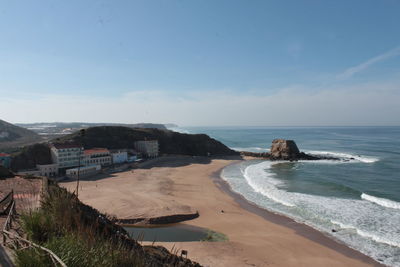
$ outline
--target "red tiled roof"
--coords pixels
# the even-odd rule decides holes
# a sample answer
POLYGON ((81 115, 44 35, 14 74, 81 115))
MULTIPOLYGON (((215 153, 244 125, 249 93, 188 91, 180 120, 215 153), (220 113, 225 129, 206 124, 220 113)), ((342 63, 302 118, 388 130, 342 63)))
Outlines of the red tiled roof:
POLYGON ((90 149, 84 150, 84 154, 87 155, 95 154, 100 153, 109 153, 109 150, 105 148, 94 148, 90 149))
POLYGON ((0 157, 10 157, 10 155, 5 153, 0 153, 0 157))

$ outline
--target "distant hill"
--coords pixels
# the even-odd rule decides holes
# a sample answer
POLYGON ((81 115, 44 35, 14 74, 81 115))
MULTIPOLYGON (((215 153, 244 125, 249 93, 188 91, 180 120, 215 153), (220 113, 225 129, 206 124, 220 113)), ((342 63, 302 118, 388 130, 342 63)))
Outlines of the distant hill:
POLYGON ((84 137, 81 137, 78 132, 58 138, 52 141, 61 143, 70 142, 81 142, 85 148, 102 147, 111 149, 128 148, 134 148, 134 142, 140 140, 158 140, 159 144, 160 154, 168 154, 200 156, 205 156, 209 155, 213 156, 234 155, 240 154, 232 150, 220 142, 204 134, 186 134, 175 132, 169 130, 138 128, 133 128, 118 126, 100 126, 86 129, 84 137))
POLYGON ((0 149, 3 149, 13 147, 21 146, 41 141, 41 137, 36 133, 30 130, 12 124, 2 120, 0 120, 0 149))
POLYGON ((50 123, 21 123, 16 125, 29 129, 33 131, 40 135, 44 140, 50 140, 60 136, 64 136, 85 128, 100 126, 121 126, 133 128, 147 128, 168 129, 165 125, 161 124, 147 123, 125 124, 121 123, 96 123, 74 122, 52 122, 50 123))
POLYGON ((42 128, 85 128, 99 126, 122 126, 134 128, 148 128, 167 129, 167 128, 164 124, 146 123, 124 124, 126 123, 96 123, 74 122, 58 122, 44 123, 38 122, 40 123, 20 123, 15 125, 22 127, 35 130, 42 128))

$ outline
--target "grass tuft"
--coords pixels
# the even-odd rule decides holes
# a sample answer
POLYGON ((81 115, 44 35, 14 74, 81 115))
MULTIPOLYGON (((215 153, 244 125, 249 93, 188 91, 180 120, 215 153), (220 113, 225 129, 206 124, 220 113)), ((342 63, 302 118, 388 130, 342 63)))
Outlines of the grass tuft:
POLYGON ((225 234, 217 232, 210 230, 208 230, 207 235, 206 237, 201 240, 201 241, 210 242, 220 242, 227 241, 229 240, 227 236, 225 234))

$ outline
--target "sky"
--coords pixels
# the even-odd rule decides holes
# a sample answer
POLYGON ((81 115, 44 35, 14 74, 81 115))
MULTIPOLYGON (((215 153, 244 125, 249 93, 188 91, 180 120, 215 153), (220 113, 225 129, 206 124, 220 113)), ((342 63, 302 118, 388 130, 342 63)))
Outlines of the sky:
POLYGON ((331 1, 281 0, 273 1, 209 0, 77 1, 14 1, 0 0, 0 119, 14 123, 67 121, 136 123, 140 122, 173 123, 183 126, 335 126, 400 125, 400 0, 341 0, 331 1))

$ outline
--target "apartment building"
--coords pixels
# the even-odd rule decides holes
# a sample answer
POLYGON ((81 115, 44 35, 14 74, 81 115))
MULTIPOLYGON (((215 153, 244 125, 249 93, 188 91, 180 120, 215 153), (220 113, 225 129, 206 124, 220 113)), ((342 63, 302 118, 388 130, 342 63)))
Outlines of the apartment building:
POLYGON ((85 166, 94 165, 99 165, 104 166, 111 165, 112 161, 112 157, 110 152, 108 149, 104 148, 92 148, 94 149, 90 149, 84 150, 84 158, 83 163, 85 166))
POLYGON ((136 150, 144 155, 144 156, 152 158, 153 157, 157 157, 159 153, 159 147, 158 140, 146 140, 142 141, 136 141, 134 144, 136 150))
POLYGON ((51 154, 53 163, 58 165, 58 168, 63 169, 68 168, 75 167, 79 166, 80 161, 82 166, 83 162, 83 148, 80 146, 76 144, 69 143, 67 144, 52 144, 51 147, 51 154))

